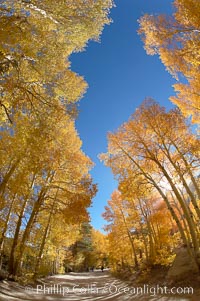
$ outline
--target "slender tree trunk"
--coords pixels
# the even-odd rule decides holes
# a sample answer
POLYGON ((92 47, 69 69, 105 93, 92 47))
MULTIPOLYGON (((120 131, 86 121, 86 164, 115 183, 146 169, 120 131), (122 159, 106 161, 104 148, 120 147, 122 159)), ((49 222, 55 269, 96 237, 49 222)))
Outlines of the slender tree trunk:
POLYGON ((34 276, 35 280, 37 278, 40 265, 43 254, 44 246, 45 248, 45 243, 49 233, 50 227, 50 222, 52 214, 50 213, 49 217, 44 233, 40 247, 39 254, 38 254, 35 267, 34 276))
POLYGON ((15 199, 16 194, 15 194, 10 205, 8 213, 6 217, 5 223, 4 224, 4 228, 3 228, 0 240, 0 269, 2 268, 3 252, 4 246, 5 236, 8 226, 9 221, 15 199))
POLYGON ((56 202, 58 191, 59 190, 58 188, 54 199, 54 200, 52 204, 51 209, 49 216, 44 233, 40 247, 40 248, 36 263, 34 275, 34 278, 37 278, 38 272, 40 265, 41 260, 42 258, 43 252, 45 245, 45 243, 49 233, 51 221, 52 216, 53 216, 55 204, 56 202))
POLYGON ((194 177, 190 167, 187 161, 182 153, 179 148, 173 140, 172 142, 179 154, 184 163, 188 173, 190 175, 191 179, 192 182, 196 191, 198 198, 199 200, 200 198, 200 188, 196 180, 195 181, 195 177, 194 177))
MULTIPOLYGON (((187 247, 188 251, 190 250, 190 243, 187 239, 186 234, 185 236, 184 230, 179 219, 174 210, 167 197, 156 183, 154 181, 154 186, 160 194, 167 205, 168 208, 172 216, 176 223, 178 228, 183 242, 187 247)), ((191 255, 191 252, 190 253, 191 255)))
POLYGON ((4 177, 3 181, 0 184, 0 197, 2 197, 4 193, 6 186, 6 185, 8 182, 10 178, 14 172, 18 165, 21 159, 19 159, 21 158, 17 159, 15 163, 13 164, 8 172, 4 177))
POLYGON ((53 179, 53 178, 55 175, 55 171, 49 173, 46 179, 46 183, 47 185, 42 188, 40 192, 37 200, 34 204, 31 214, 25 229, 23 234, 22 239, 20 243, 18 253, 15 260, 13 272, 13 275, 17 275, 20 269, 20 267, 23 255, 25 248, 25 244, 29 237, 33 223, 36 218, 38 214, 43 201, 47 192, 49 188, 49 185, 53 179))
POLYGON ((124 223, 127 233, 127 235, 128 235, 131 246, 133 252, 134 258, 135 267, 138 268, 139 264, 138 263, 136 251, 133 241, 133 239, 132 238, 126 222, 126 220, 122 209, 120 209, 120 213, 121 212, 124 223))
MULTIPOLYGON (((155 234, 153 231, 151 224, 149 221, 148 216, 148 214, 143 207, 140 199, 138 199, 139 203, 140 209, 145 220, 147 226, 149 239, 149 262, 151 265, 154 261, 156 255, 155 246, 156 241, 155 234)), ((146 201, 145 204, 147 207, 146 201)))
POLYGON ((189 245, 191 245, 191 236, 189 231, 188 226, 185 219, 180 207, 178 205, 176 201, 176 199, 173 194, 172 192, 171 194, 172 198, 174 202, 174 205, 178 212, 183 222, 184 230, 186 234, 189 245))
POLYGON ((142 237, 142 238, 144 245, 145 255, 147 263, 149 260, 148 248, 146 238, 143 232, 144 230, 142 223, 140 223, 140 229, 142 237))
MULTIPOLYGON (((22 224, 22 220, 24 216, 25 208, 26 208, 29 196, 30 195, 27 195, 22 205, 20 213, 18 217, 17 223, 16 226, 15 232, 11 249, 11 251, 9 259, 9 266, 8 271, 9 269, 9 273, 11 276, 14 272, 14 267, 15 253, 17 249, 17 246, 19 237, 20 229, 22 224)), ((30 187, 30 191, 33 188, 36 175, 34 173, 33 176, 30 187)))
POLYGON ((164 175, 168 181, 174 193, 182 208, 184 214, 186 218, 190 231, 194 248, 195 253, 199 252, 199 242, 197 236, 197 234, 195 230, 196 226, 191 216, 187 206, 181 196, 172 180, 163 166, 157 160, 157 165, 159 166, 162 171, 164 175))
MULTIPOLYGON (((163 192, 159 185, 158 185, 152 177, 152 176, 145 172, 138 162, 131 156, 129 154, 123 147, 122 148, 118 142, 117 143, 118 147, 123 151, 125 155, 129 158, 140 171, 143 175, 157 190, 165 202, 166 202, 167 206, 171 213, 173 218, 175 221, 180 232, 180 234, 184 244, 187 246, 188 253, 192 256, 190 248, 190 245, 189 245, 183 229, 181 224, 174 210, 165 194, 163 192)), ((195 259, 196 261, 196 256, 195 259)))
POLYGON ((171 187, 174 193, 182 208, 184 213, 189 227, 194 249, 195 254, 197 254, 199 251, 199 243, 196 231, 195 230, 196 226, 191 216, 187 206, 181 196, 176 186, 172 180, 170 176, 165 168, 156 157, 152 151, 150 150, 149 149, 145 142, 142 140, 143 145, 149 156, 149 160, 150 160, 155 163, 160 170, 163 174, 167 180, 171 187))
MULTIPOLYGON (((176 171, 179 177, 182 182, 183 186, 188 194, 199 219, 200 221, 200 209, 197 203, 194 195, 190 189, 181 171, 180 170, 179 166, 175 163, 171 157, 171 156, 165 145, 165 149, 167 153, 166 155, 172 165, 176 171)), ((192 176, 193 181, 194 179, 194 177, 192 176)), ((198 190, 197 188, 197 192, 198 194, 198 190)), ((192 174, 190 174, 191 177, 192 174)), ((196 187, 196 182, 195 185, 196 187)), ((199 197, 200 199, 200 196, 199 197)))
POLYGON ((32 212, 29 219, 23 234, 22 239, 20 243, 18 253, 15 260, 14 264, 13 273, 14 277, 18 273, 21 262, 25 248, 25 244, 30 234, 31 229, 34 221, 37 216, 41 205, 44 199, 46 193, 46 189, 42 189, 39 196, 37 201, 34 204, 34 208, 33 206, 32 212))
MULTIPOLYGON (((140 227, 143 240, 144 244, 145 254, 146 260, 149 261, 149 257, 148 250, 147 242, 143 232, 144 227, 143 229, 142 223, 140 223, 140 227)), ((139 198, 138 197, 138 201, 140 206, 141 212, 144 218, 146 219, 146 217, 144 215, 144 210, 143 210, 141 202, 139 198)), ((131 198, 131 202, 133 206, 133 209, 136 210, 134 201, 131 198)))
POLYGON ((171 187, 175 195, 181 206, 187 221, 190 232, 192 239, 195 255, 196 254, 199 252, 199 243, 196 231, 195 230, 196 226, 191 216, 188 208, 181 196, 176 186, 172 180, 170 176, 165 168, 155 156, 149 149, 147 145, 143 142, 143 144, 146 150, 150 157, 149 159, 156 164, 167 180, 171 187))
POLYGON ((15 253, 17 249, 17 247, 19 236, 21 226, 23 217, 27 202, 27 199, 26 199, 23 204, 19 215, 17 223, 13 240, 10 256, 9 261, 9 274, 12 275, 14 274, 14 265, 15 253))

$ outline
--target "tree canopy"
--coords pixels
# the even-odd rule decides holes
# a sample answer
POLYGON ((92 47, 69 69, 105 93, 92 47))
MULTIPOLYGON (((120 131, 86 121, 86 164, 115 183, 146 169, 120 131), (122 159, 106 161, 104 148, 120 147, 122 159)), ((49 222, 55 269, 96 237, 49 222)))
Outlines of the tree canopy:
POLYGON ((155 16, 146 14, 139 21, 140 25, 139 34, 141 35, 147 54, 153 55, 158 54, 161 60, 171 74, 177 79, 178 83, 174 85, 175 90, 178 94, 174 97, 171 97, 172 102, 178 106, 186 117, 192 116, 192 121, 195 123, 199 123, 200 119, 200 94, 199 96, 200 82, 199 70, 200 64, 200 21, 199 17, 200 13, 200 5, 199 1, 193 0, 173 0, 174 11, 175 10, 172 16, 160 15, 155 16), (184 83, 186 79, 188 83, 184 83))

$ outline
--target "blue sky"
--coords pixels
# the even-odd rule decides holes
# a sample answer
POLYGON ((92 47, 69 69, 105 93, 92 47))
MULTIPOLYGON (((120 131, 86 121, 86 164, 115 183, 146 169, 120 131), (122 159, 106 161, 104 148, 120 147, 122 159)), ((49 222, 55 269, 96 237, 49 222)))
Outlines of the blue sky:
POLYGON ((79 117, 76 123, 78 131, 83 142, 83 149, 88 156, 92 159, 95 165, 91 173, 95 183, 98 183, 98 192, 96 196, 93 200, 93 205, 90 210, 93 227, 101 230, 105 222, 101 216, 107 201, 117 185, 109 168, 105 167, 98 159, 98 153, 106 152, 107 144, 107 132, 114 131, 124 122, 125 122, 146 97, 152 97, 168 108, 173 107, 168 98, 174 94, 172 84, 176 82, 167 72, 157 56, 147 56, 143 48, 143 44, 137 33, 139 17, 145 13, 153 14, 158 13, 163 13, 170 14, 172 9, 170 0, 115 0, 116 7, 111 10, 111 17, 113 21, 110 26, 106 26, 102 34, 100 43, 93 42, 89 42, 88 46, 84 52, 71 55, 72 70, 83 76, 89 85, 88 91, 80 103, 80 112, 79 117))

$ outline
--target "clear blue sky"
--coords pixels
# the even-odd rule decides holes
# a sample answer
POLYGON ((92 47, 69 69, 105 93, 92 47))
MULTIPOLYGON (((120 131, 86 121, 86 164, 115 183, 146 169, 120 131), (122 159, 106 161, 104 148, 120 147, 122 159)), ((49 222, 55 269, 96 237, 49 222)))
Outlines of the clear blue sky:
POLYGON ((116 130, 123 122, 125 122, 146 97, 152 97, 168 108, 172 106, 168 98, 175 93, 171 86, 175 81, 167 72, 157 56, 147 56, 143 48, 143 45, 137 33, 139 17, 145 13, 172 13, 171 0, 115 0, 116 7, 111 10, 111 17, 113 21, 110 26, 105 27, 101 37, 101 43, 90 42, 84 52, 71 55, 71 60, 72 64, 71 69, 84 77, 89 84, 89 88, 85 96, 80 103, 80 114, 76 124, 78 131, 83 142, 83 149, 88 156, 92 159, 95 165, 91 173, 95 183, 98 183, 98 192, 93 201, 93 205, 90 210, 92 221, 92 225, 97 229, 101 229, 105 223, 101 215, 104 210, 104 207, 112 192, 117 186, 110 169, 104 166, 98 159, 98 153, 106 152, 107 144, 107 132, 116 130))

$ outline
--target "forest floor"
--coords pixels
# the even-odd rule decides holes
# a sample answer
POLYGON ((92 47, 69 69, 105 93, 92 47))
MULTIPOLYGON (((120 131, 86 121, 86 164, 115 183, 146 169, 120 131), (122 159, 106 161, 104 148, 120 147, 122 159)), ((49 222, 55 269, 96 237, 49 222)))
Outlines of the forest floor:
POLYGON ((16 300, 24 301, 59 301, 61 300, 74 301, 129 301, 134 300, 149 301, 200 301, 200 292, 198 288, 194 289, 194 291, 188 294, 188 291, 183 292, 184 287, 179 288, 180 294, 175 290, 171 291, 172 287, 168 288, 164 287, 162 289, 160 285, 140 284, 136 284, 120 280, 114 277, 106 270, 103 272, 96 270, 94 272, 78 273, 72 273, 61 275, 51 276, 40 281, 36 284, 32 286, 28 285, 25 287, 15 282, 7 281, 5 280, 0 283, 0 301, 18 301, 16 300))

